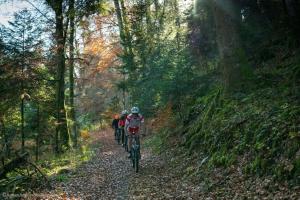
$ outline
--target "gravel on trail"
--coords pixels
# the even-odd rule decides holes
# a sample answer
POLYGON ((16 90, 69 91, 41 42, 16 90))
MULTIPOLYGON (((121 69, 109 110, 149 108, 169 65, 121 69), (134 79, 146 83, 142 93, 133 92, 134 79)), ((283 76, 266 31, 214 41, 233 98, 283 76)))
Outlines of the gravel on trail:
POLYGON ((130 174, 135 172, 131 169, 130 160, 126 157, 129 155, 125 152, 124 148, 115 141, 111 130, 104 130, 106 131, 95 132, 92 136, 95 141, 96 142, 100 143, 99 148, 95 150, 95 156, 89 161, 78 167, 75 171, 68 174, 68 181, 64 182, 53 182, 53 191, 48 191, 48 199, 76 199, 89 200, 112 199, 128 199, 128 185, 130 174))
POLYGON ((173 199, 174 195, 183 197, 178 189, 179 185, 171 190, 164 187, 165 183, 170 182, 169 186, 179 183, 177 181, 173 182, 166 172, 169 170, 165 168, 165 164, 159 156, 153 155, 149 149, 141 149, 142 156, 140 164, 140 170, 138 173, 134 172, 130 159, 127 158, 128 154, 121 145, 118 145, 114 138, 111 130, 106 130, 100 132, 94 133, 92 137, 95 142, 100 144, 98 149, 95 150, 95 156, 89 161, 83 164, 74 170, 66 174, 68 176, 68 180, 63 182, 53 181, 52 184, 52 190, 42 191, 39 199, 51 199, 90 200, 113 199, 121 200, 130 199, 173 199))
POLYGON ((235 172, 228 173, 223 169, 215 169, 212 174, 207 174, 201 171, 202 176, 193 176, 195 180, 185 177, 197 164, 193 158, 180 154, 176 155, 171 151, 165 151, 159 155, 152 153, 151 149, 143 148, 143 142, 146 139, 142 138, 140 169, 138 173, 134 172, 131 162, 127 157, 128 155, 122 146, 117 144, 111 130, 96 132, 92 134, 92 139, 96 145, 101 147, 95 148, 95 154, 92 159, 65 174, 68 177, 66 181, 60 182, 54 179, 51 183, 52 189, 48 188, 36 194, 24 196, 20 199, 75 200, 108 200, 112 199, 117 200, 180 199, 205 199, 209 200, 218 199, 232 199, 236 200, 245 199, 299 199, 300 188, 296 188, 291 190, 287 187, 278 185, 279 189, 272 189, 272 181, 265 182, 269 179, 260 179, 256 177, 248 178, 235 172))

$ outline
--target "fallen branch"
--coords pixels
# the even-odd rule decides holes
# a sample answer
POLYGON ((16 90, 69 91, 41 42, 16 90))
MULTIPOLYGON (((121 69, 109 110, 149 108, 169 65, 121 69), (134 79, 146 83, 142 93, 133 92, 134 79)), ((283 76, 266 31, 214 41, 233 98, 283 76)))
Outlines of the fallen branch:
POLYGON ((35 169, 47 182, 48 184, 49 182, 49 181, 46 175, 41 171, 37 165, 31 162, 27 161, 27 163, 31 165, 31 166, 35 168, 35 169))
POLYGON ((27 152, 23 153, 21 155, 17 155, 17 157, 6 164, 0 169, 0 179, 6 178, 6 174, 26 164, 28 156, 29 156, 29 153, 27 152))

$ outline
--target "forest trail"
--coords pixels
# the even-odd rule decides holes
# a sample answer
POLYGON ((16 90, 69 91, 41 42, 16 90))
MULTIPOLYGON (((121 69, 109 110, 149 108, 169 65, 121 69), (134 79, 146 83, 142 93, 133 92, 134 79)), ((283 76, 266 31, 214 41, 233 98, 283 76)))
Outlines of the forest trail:
POLYGON ((300 74, 300 0, 223 1, 219 0, 58 0, 0 0, 0 200, 11 199, 173 199, 224 199, 229 200, 252 199, 285 199, 300 200, 300 74), (129 109, 136 105, 153 129, 142 138, 140 169, 139 173, 135 173, 124 149, 114 141, 113 130, 95 129, 109 125, 113 117, 125 109, 129 109), (68 148, 74 144, 79 148, 68 148))
POLYGON ((96 150, 93 158, 73 171, 67 174, 69 180, 62 182, 52 182, 53 188, 51 191, 44 191, 42 196, 46 195, 50 199, 82 199, 86 200, 111 199, 175 199, 198 199, 195 195, 195 190, 192 191, 190 186, 186 183, 181 182, 179 177, 175 174, 176 170, 171 170, 162 157, 152 154, 150 149, 142 148, 142 155, 140 173, 135 173, 124 149, 114 141, 112 130, 106 130, 92 134, 92 138, 97 146, 101 146, 96 150))
POLYGON ((267 187, 266 184, 268 179, 259 180, 254 177, 248 178, 235 172, 229 172, 221 173, 221 169, 215 170, 213 174, 204 174, 195 181, 193 181, 186 177, 187 173, 196 163, 191 157, 187 157, 180 153, 177 155, 171 151, 165 151, 159 155, 155 153, 143 143, 148 139, 142 138, 141 152, 142 156, 139 173, 135 173, 124 149, 114 141, 112 130, 107 130, 92 133, 93 145, 95 149, 95 154, 92 159, 66 174, 68 180, 61 182, 56 181, 52 182, 52 190, 41 191, 38 195, 47 199, 94 200, 106 200, 115 199, 119 200, 174 199, 185 199, 189 200, 194 199, 263 199, 297 199, 299 192, 290 190, 285 186, 280 185, 267 187))
POLYGON ((73 199, 127 199, 128 193, 128 178, 131 172, 129 160, 127 158, 127 154, 122 147, 115 142, 112 131, 104 130, 106 131, 95 132, 91 134, 97 149, 95 149, 95 154, 92 159, 79 167, 72 173, 68 174, 69 178, 67 182, 58 183, 54 183, 54 190, 50 192, 53 194, 54 199, 58 199, 57 195, 62 199, 68 198, 73 199))

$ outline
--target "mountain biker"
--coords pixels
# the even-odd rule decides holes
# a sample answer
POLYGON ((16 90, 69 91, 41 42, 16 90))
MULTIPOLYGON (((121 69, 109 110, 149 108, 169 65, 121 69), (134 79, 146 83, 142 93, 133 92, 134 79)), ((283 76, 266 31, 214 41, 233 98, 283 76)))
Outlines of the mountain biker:
POLYGON ((121 131, 121 136, 122 146, 126 145, 124 144, 125 142, 125 131, 124 129, 126 120, 128 113, 128 111, 127 110, 123 110, 121 114, 121 116, 118 123, 118 126, 121 131))
POLYGON ((131 110, 131 114, 128 115, 126 119, 125 125, 125 129, 128 135, 128 139, 129 157, 127 158, 131 158, 131 148, 133 136, 133 132, 137 132, 135 133, 138 137, 139 135, 139 131, 144 120, 143 116, 140 114, 139 113, 139 108, 137 107, 133 107, 131 110))
POLYGON ((117 113, 114 117, 113 121, 112 122, 112 127, 114 130, 115 140, 117 136, 118 127, 119 117, 119 116, 117 113))

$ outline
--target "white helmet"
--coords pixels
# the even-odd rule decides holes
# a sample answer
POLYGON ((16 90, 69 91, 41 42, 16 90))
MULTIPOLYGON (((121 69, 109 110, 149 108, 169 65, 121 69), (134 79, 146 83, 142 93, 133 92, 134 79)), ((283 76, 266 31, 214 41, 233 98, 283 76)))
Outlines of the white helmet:
POLYGON ((131 113, 135 114, 139 113, 139 108, 137 107, 132 107, 131 112, 131 113))
POLYGON ((121 114, 124 115, 128 114, 128 111, 127 110, 123 110, 121 114))

